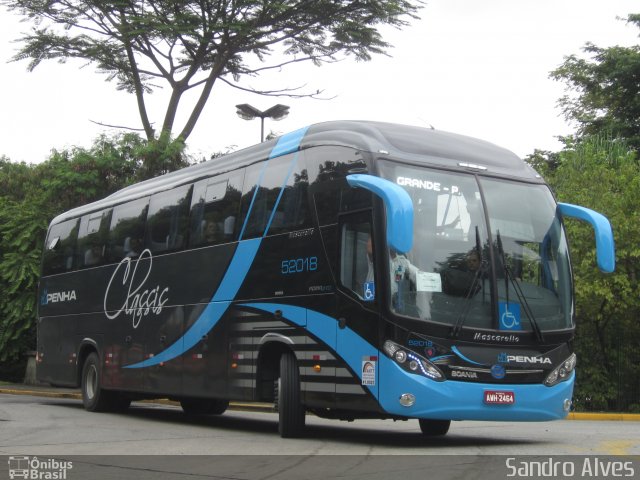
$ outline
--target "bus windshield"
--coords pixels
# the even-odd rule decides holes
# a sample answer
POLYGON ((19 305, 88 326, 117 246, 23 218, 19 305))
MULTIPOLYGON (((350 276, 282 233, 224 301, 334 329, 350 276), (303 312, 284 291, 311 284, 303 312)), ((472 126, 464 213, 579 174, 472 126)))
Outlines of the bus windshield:
POLYGON ((556 212, 554 199, 546 186, 479 177, 469 174, 453 173, 387 162, 381 162, 381 175, 401 186, 409 193, 414 205, 414 231, 413 248, 405 254, 389 251, 389 264, 391 307, 395 313, 427 321, 448 324, 455 330, 464 327, 505 331, 534 331, 539 335, 545 331, 572 328, 571 276, 566 239, 556 212))

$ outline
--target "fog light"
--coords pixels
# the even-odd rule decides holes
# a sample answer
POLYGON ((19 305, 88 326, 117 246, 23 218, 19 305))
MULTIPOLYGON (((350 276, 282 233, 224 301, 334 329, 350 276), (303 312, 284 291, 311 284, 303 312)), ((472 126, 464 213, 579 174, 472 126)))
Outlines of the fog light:
POLYGON ((410 407, 414 405, 415 401, 415 396, 409 393, 405 393, 400 396, 399 401, 400 404, 405 407, 410 407))
POLYGON ((409 364, 409 368, 413 371, 416 371, 418 368, 418 362, 414 360, 411 360, 409 364))
POLYGON ((563 408, 565 412, 569 412, 571 408, 572 402, 570 399, 565 399, 563 403, 563 408))

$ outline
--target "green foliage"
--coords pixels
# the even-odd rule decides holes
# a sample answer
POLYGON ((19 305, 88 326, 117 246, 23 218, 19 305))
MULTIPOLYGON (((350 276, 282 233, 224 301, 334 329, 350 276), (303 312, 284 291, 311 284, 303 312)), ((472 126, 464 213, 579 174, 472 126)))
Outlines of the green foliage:
POLYGON ((589 225, 571 219, 565 222, 571 249, 575 281, 576 307, 576 336, 575 347, 580 359, 575 397, 577 408, 598 410, 607 409, 614 410, 627 409, 633 398, 640 398, 638 383, 640 376, 640 285, 638 281, 640 274, 640 211, 638 207, 638 193, 640 189, 640 168, 635 154, 626 142, 604 135, 584 137, 577 143, 569 143, 557 156, 558 163, 555 169, 549 168, 550 162, 546 163, 546 178, 556 192, 559 201, 587 206, 607 216, 612 224, 616 245, 616 272, 607 276, 597 270, 595 259, 595 243, 593 231, 589 225))
MULTIPOLYGON (((640 211, 637 206, 637 196, 640 189, 640 173, 637 155, 640 147, 640 46, 600 48, 590 43, 583 49, 588 58, 570 55, 558 69, 551 73, 552 78, 565 82, 570 93, 560 99, 559 103, 568 119, 577 122, 579 128, 576 135, 564 139, 565 149, 558 154, 536 152, 526 159, 540 171, 555 189, 560 200, 587 206, 603 213, 612 223, 616 245, 616 273, 604 276, 595 270, 595 250, 593 234, 588 226, 572 221, 566 223, 572 250, 576 287, 576 348, 583 362, 578 370, 576 405, 582 409, 621 409, 632 410, 640 408, 640 326, 640 289, 638 279, 640 267, 640 211)), ((640 14, 630 14, 626 21, 640 28, 640 14)))
MULTIPOLYGON (((551 78, 567 83, 567 89, 576 93, 565 95, 559 102, 567 119, 577 122, 579 128, 578 135, 594 135, 609 131, 616 137, 625 138, 634 149, 640 152, 640 65, 640 46, 599 48, 593 44, 589 43, 582 49, 590 58, 581 58, 575 55, 567 57, 562 65, 551 73, 551 78)), ((627 21, 640 28, 640 14, 628 15, 627 21)))
POLYGON ((185 143, 181 140, 170 141, 165 134, 160 139, 139 143, 132 151, 133 156, 137 161, 137 169, 134 180, 139 181, 151 178, 186 167, 189 163, 184 155, 185 143))
POLYGON ((35 347, 36 294, 39 275, 40 253, 42 249, 43 235, 47 227, 48 219, 39 207, 25 202, 15 202, 2 197, 0 201, 0 263, 0 331, 0 362, 14 360, 24 351, 35 347))
POLYGON ((52 218, 63 211, 100 199, 130 184, 186 165, 181 142, 149 142, 132 133, 111 138, 101 136, 90 149, 76 148, 65 151, 53 151, 47 162, 37 165, 10 162, 7 158, 0 158, 0 362, 15 362, 25 350, 35 349, 36 300, 42 248, 48 225, 52 218))
POLYGON ((369 60, 372 54, 384 53, 389 46, 377 29, 381 26, 405 27, 420 7, 420 0, 362 1, 340 0, 317 0, 304 2, 287 0, 270 1, 250 0, 215 2, 201 0, 174 2, 155 0, 114 1, 92 0, 0 0, 0 4, 34 22, 34 30, 19 40, 23 45, 14 60, 29 60, 29 71, 45 60, 79 59, 84 63, 91 63, 111 81, 116 81, 118 89, 134 93, 147 140, 151 141, 173 133, 179 104, 184 93, 194 88, 200 91, 199 97, 179 134, 174 136, 185 141, 192 131, 211 93, 214 84, 218 79, 240 89, 267 95, 313 96, 317 94, 300 94, 297 87, 270 91, 242 87, 237 83, 243 77, 253 77, 266 70, 277 69, 292 63, 310 60, 317 65, 337 60, 339 56, 352 56, 359 60, 369 60), (146 110, 145 96, 158 86, 168 87, 171 91, 160 130, 156 132, 146 110), (286 56, 270 64, 265 64, 275 51, 286 56))

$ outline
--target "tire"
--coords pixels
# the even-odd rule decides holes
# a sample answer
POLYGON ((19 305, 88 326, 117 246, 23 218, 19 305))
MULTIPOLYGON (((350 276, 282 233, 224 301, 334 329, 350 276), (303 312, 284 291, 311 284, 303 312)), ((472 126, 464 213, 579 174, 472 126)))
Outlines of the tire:
POLYGON ((279 416, 278 430, 282 438, 293 438, 301 436, 303 432, 305 423, 305 409, 301 402, 299 374, 298 366, 295 357, 292 353, 284 353, 280 359, 280 377, 277 384, 277 405, 279 416))
POLYGON ((81 389, 84 408, 88 411, 95 412, 122 411, 129 407, 131 400, 123 396, 118 392, 114 391, 104 390, 101 385, 101 366, 98 355, 93 351, 85 361, 82 372, 81 381, 81 389))
POLYGON ((215 399, 211 400, 211 404, 210 409, 208 413, 211 415, 220 415, 224 413, 227 409, 229 405, 229 401, 222 399, 215 399))
POLYGON ((450 427, 451 421, 449 420, 420 419, 419 419, 419 424, 423 435, 428 436, 441 436, 446 435, 450 427))
POLYGON ((185 398, 184 398, 180 400, 181 407, 186 415, 222 415, 227 409, 229 404, 228 400, 216 399, 185 398))

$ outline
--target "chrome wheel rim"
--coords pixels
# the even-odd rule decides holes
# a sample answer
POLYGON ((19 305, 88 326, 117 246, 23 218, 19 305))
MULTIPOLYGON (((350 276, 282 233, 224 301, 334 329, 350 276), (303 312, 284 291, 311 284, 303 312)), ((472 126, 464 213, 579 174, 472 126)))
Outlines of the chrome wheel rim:
POLYGON ((98 386, 98 379, 97 370, 95 365, 90 365, 87 372, 86 379, 85 387, 86 393, 88 399, 93 399, 96 393, 98 386))

